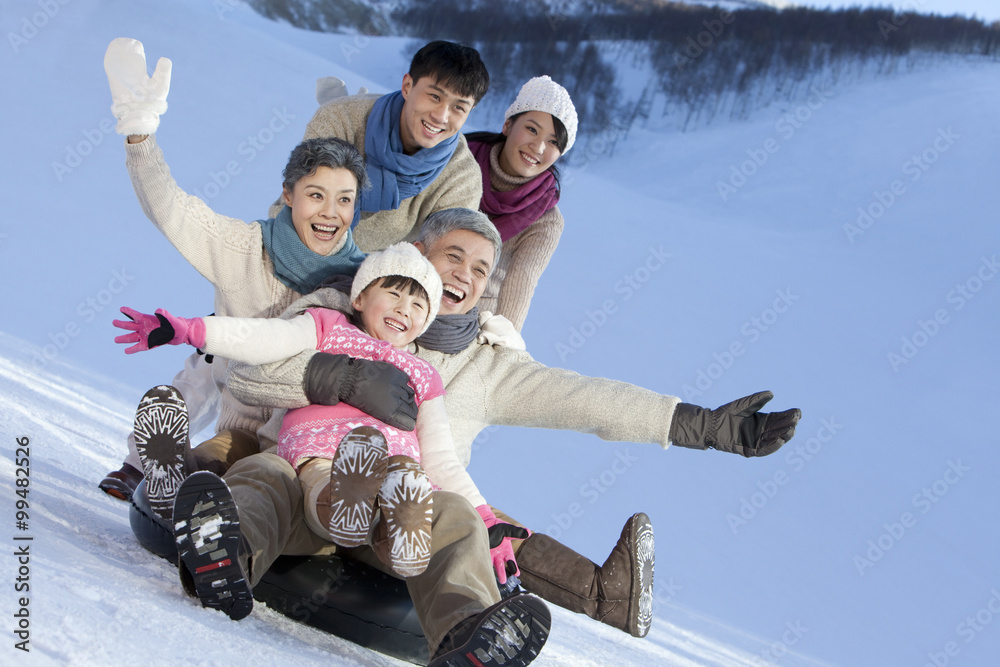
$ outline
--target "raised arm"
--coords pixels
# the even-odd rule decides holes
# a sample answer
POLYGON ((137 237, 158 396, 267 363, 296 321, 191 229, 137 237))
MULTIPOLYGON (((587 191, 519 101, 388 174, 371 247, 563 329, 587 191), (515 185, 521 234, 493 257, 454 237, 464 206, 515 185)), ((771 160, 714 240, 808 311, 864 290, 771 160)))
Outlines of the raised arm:
POLYGON ((260 265, 262 249, 259 227, 250 226, 239 220, 216 214, 201 200, 181 190, 171 175, 154 135, 162 113, 167 109, 166 100, 171 78, 171 62, 161 57, 151 78, 147 73, 143 45, 138 40, 119 38, 111 42, 106 52, 104 62, 112 97, 112 111, 118 121, 115 131, 128 137, 126 148, 126 163, 135 192, 145 214, 193 266, 219 289, 239 288, 248 262, 260 265), (219 261, 224 256, 230 261, 219 261))

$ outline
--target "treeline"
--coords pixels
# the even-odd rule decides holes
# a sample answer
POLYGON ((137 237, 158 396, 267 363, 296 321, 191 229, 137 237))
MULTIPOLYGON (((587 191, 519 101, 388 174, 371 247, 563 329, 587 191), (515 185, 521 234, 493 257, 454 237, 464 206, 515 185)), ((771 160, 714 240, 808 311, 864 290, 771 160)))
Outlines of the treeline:
POLYGON ((724 21, 728 27, 717 39, 761 47, 774 42, 796 42, 804 52, 816 44, 827 45, 834 54, 866 54, 872 51, 902 53, 915 49, 930 51, 997 55, 1000 51, 1000 25, 958 16, 947 17, 909 12, 900 13, 890 8, 851 8, 833 11, 799 8, 781 10, 749 9, 726 12, 717 8, 670 3, 643 5, 620 3, 621 10, 598 15, 568 15, 546 8, 540 4, 499 3, 474 5, 456 0, 412 0, 399 6, 392 14, 397 29, 411 35, 448 34, 465 42, 586 41, 616 40, 658 42, 682 47, 716 21, 724 21))
POLYGON ((488 0, 397 0, 391 3, 366 3, 361 0, 250 0, 252 5, 267 16, 316 30, 356 29, 370 35, 412 35, 415 49, 427 39, 444 38, 471 44, 480 50, 494 80, 479 117, 498 118, 527 78, 547 73, 569 89, 579 109, 581 136, 602 135, 604 143, 635 125, 668 116, 677 118, 682 129, 720 116, 739 117, 782 98, 792 99, 818 75, 835 78, 854 71, 891 72, 929 54, 960 54, 1000 60, 1000 22, 989 25, 974 19, 897 12, 890 8, 852 8, 833 11, 798 8, 780 10, 748 9, 729 12, 713 7, 621 0, 592 4, 584 15, 559 12, 577 3, 495 2, 488 0))

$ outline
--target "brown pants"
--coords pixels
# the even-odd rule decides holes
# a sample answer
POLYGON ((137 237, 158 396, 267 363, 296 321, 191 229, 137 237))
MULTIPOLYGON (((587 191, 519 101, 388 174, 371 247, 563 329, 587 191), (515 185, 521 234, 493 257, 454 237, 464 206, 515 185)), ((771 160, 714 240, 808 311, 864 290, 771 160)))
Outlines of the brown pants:
POLYGON ((232 429, 219 432, 212 438, 200 444, 192 450, 199 470, 206 470, 222 477, 234 463, 243 458, 259 453, 259 441, 255 433, 247 430, 239 429, 232 429))
MULTIPOLYGON (((463 619, 476 614, 500 600, 490 560, 488 536, 481 518, 466 499, 456 494, 439 491, 433 495, 432 550, 430 563, 425 573, 405 580, 431 654, 435 651, 446 633, 463 619)), ((335 552, 337 547, 319 537, 306 525, 302 490, 296 472, 288 462, 275 454, 261 453, 235 461, 224 476, 238 508, 241 530, 250 547, 252 559, 251 584, 255 584, 279 555, 309 555, 335 552)), ((359 560, 386 572, 370 548, 340 549, 341 555, 359 560)), ((216 452, 224 450, 226 442, 222 442, 216 452)))

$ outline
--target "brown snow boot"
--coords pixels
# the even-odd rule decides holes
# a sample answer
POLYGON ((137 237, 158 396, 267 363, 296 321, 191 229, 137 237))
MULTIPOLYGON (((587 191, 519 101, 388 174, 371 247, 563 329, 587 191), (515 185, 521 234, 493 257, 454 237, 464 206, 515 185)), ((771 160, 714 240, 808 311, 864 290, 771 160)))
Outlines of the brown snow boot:
POLYGON ((522 588, 554 604, 588 616, 637 637, 643 637, 648 633, 652 618, 652 606, 654 551, 653 530, 647 515, 639 513, 632 516, 624 527, 620 538, 603 566, 599 566, 548 536, 536 533, 526 539, 516 554, 522 588))

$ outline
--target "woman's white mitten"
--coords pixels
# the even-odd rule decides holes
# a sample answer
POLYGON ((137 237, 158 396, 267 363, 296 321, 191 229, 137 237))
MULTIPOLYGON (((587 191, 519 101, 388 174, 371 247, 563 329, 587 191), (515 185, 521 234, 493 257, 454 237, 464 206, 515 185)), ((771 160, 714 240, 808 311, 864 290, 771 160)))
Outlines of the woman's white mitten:
POLYGON ((111 109, 118 122, 116 128, 117 133, 124 135, 142 135, 154 133, 159 126, 159 116, 166 111, 172 64, 168 58, 160 58, 152 77, 148 76, 143 44, 137 40, 126 38, 116 38, 109 45, 104 58, 104 66, 108 79, 113 102, 111 109))

